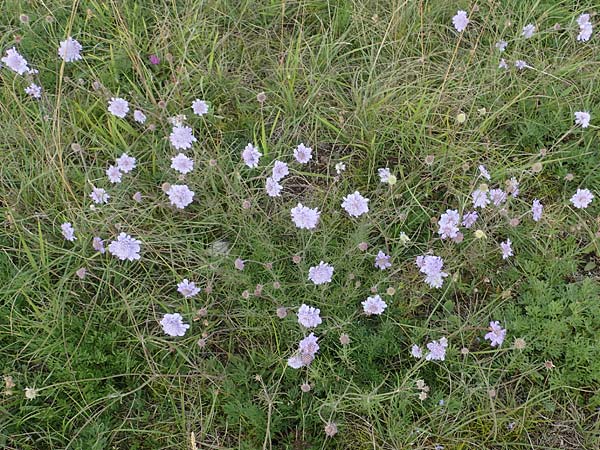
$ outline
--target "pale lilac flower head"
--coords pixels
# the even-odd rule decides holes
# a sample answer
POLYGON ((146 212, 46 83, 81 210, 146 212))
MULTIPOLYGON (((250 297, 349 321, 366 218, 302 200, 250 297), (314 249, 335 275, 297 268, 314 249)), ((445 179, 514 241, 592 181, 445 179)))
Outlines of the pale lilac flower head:
POLYGON ((129 110, 129 105, 127 101, 121 98, 117 97, 112 97, 108 104, 108 111, 113 115, 120 118, 124 118, 129 110))
POLYGON ((242 271, 244 269, 245 265, 244 261, 240 258, 236 258, 236 259, 234 262, 234 267, 238 270, 242 271))
POLYGON ((302 143, 296 147, 296 148, 293 153, 295 158, 299 163, 304 164, 308 163, 312 158, 312 148, 308 147, 307 147, 302 143))
POLYGON ((71 242, 75 241, 78 238, 74 235, 75 231, 70 222, 66 222, 61 225, 62 234, 65 239, 71 242))
POLYGON ((524 26, 522 32, 522 36, 526 38, 527 39, 532 37, 536 30, 536 29, 535 25, 531 24, 527 24, 529 25, 524 26))
POLYGON ((289 170, 288 165, 284 162, 276 160, 274 164, 272 171, 272 176, 273 180, 278 182, 282 180, 283 178, 289 174, 289 170))
POLYGON ((204 101, 199 99, 196 99, 192 104, 192 108, 195 115, 202 116, 208 113, 209 108, 208 104, 204 101))
POLYGON ((501 189, 493 189, 489 191, 489 195, 490 199, 494 205, 495 206, 499 206, 506 201, 507 197, 507 193, 505 192, 501 189))
POLYGON ((587 208, 592 201, 594 197, 590 190, 586 189, 580 189, 578 188, 575 194, 571 197, 570 201, 575 207, 579 209, 583 209, 587 208))
POLYGON ((380 180, 381 183, 388 183, 391 173, 389 168, 379 168, 378 171, 378 173, 380 180))
POLYGON ((121 182, 122 174, 121 170, 117 167, 112 165, 110 165, 106 171, 106 175, 108 176, 110 182, 113 183, 119 183, 121 182))
POLYGON ((77 61, 82 59, 81 53, 82 47, 80 43, 76 40, 70 37, 68 37, 66 41, 61 41, 58 50, 58 56, 66 62, 72 62, 77 61))
POLYGON ((307 328, 313 328, 321 324, 322 320, 320 317, 320 309, 312 307, 305 304, 302 304, 297 313, 298 319, 298 323, 303 326, 307 328))
POLYGON ((132 171, 136 166, 136 158, 128 156, 125 152, 120 157, 116 159, 116 164, 120 171, 124 173, 128 173, 132 171))
POLYGON ((352 217, 358 217, 368 212, 369 211, 368 206, 369 199, 363 197, 357 190, 355 192, 344 197, 342 205, 343 209, 352 217))
POLYGON ((501 58, 498 67, 500 69, 506 69, 508 68, 508 64, 504 58, 501 58))
POLYGON ((281 196, 281 191, 284 187, 271 177, 266 178, 266 188, 267 194, 271 197, 277 197, 281 196))
POLYGON ((481 175, 488 180, 492 179, 488 171, 484 165, 479 165, 478 168, 479 170, 481 175))
POLYGON ((541 219, 543 211, 543 206, 539 200, 534 198, 532 206, 532 210, 533 220, 537 222, 541 219))
POLYGON ((577 41, 585 42, 589 41, 592 35, 593 31, 593 25, 589 22, 580 27, 580 32, 577 37, 577 41))
POLYGON ((585 14, 581 14, 577 19, 577 22, 580 27, 582 27, 589 23, 590 23, 590 14, 588 13, 583 13, 585 14))
POLYGON ((99 188, 93 187, 92 191, 89 195, 93 202, 97 204, 108 203, 110 196, 103 188, 99 188))
POLYGON ((420 272, 426 275, 425 281, 430 287, 437 288, 441 288, 443 284, 443 279, 449 275, 442 271, 443 265, 444 263, 441 257, 430 255, 424 255, 416 257, 416 263, 420 270, 420 272))
POLYGON ((123 232, 121 232, 118 237, 109 244, 108 249, 109 253, 121 260, 127 260, 131 261, 141 259, 139 254, 141 241, 138 240, 123 232))
POLYGON ((183 209, 191 203, 192 203, 195 193, 189 189, 187 185, 177 185, 175 184, 170 186, 166 193, 169 197, 171 204, 175 206, 179 209, 183 209))
POLYGON ((178 313, 173 314, 165 314, 163 318, 160 322, 160 326, 161 325, 165 334, 175 337, 176 336, 184 336, 186 332, 190 327, 190 325, 183 323, 183 317, 178 313))
POLYGON ((463 215, 462 225, 466 228, 471 228, 477 220, 478 218, 478 214, 476 211, 472 211, 467 213, 463 215))
POLYGON ((177 171, 182 174, 187 174, 193 170, 194 162, 193 160, 182 153, 179 153, 171 159, 171 167, 177 171))
POLYGON ((515 63, 515 67, 520 70, 525 70, 523 69, 528 68, 528 64, 523 60, 516 60, 515 63))
POLYGON ((507 240, 501 243, 500 244, 501 249, 502 253, 502 257, 503 259, 507 259, 511 256, 513 256, 513 253, 511 245, 513 243, 507 237, 507 240))
POLYGON ((375 295, 369 297, 361 303, 363 307, 364 313, 368 315, 381 315, 387 307, 387 305, 379 295, 375 295))
POLYGON ((194 282, 190 282, 188 279, 184 279, 179 283, 177 285, 177 291, 182 294, 185 298, 189 298, 193 297, 199 293, 201 289, 196 286, 194 282))
POLYGON ((32 97, 37 99, 41 98, 41 96, 42 88, 38 85, 32 82, 29 86, 24 89, 26 94, 30 95, 32 97))
POLYGON ((417 346, 419 345, 414 344, 411 348, 411 356, 412 356, 419 359, 423 356, 421 347, 417 346))
POLYGON ((574 113, 575 119, 575 125, 579 125, 583 128, 585 128, 589 127, 590 123, 591 117, 590 113, 585 111, 579 111, 574 113))
POLYGON ((135 121, 139 123, 144 124, 147 119, 146 115, 140 110, 134 110, 133 116, 135 121))
POLYGON ((501 327, 499 321, 493 321, 489 323, 491 331, 486 334, 484 338, 490 341, 492 347, 501 346, 506 336, 507 330, 501 327))
POLYGON ((172 131, 169 137, 169 139, 173 147, 178 150, 188 149, 191 148, 193 143, 198 140, 193 136, 193 131, 191 127, 185 126, 180 124, 173 127, 172 131))
POLYGON ((448 209, 445 213, 441 215, 440 219, 438 222, 439 227, 438 232, 442 239, 449 238, 454 239, 459 231, 458 226, 460 219, 459 214, 457 210, 452 210, 448 209))
POLYGON ((455 28, 458 32, 461 32, 465 30, 469 22, 466 11, 462 10, 458 10, 455 16, 453 16, 452 21, 453 24, 455 28))
POLYGON ((106 253, 105 252, 104 241, 99 237, 94 237, 92 241, 92 247, 97 251, 102 254, 106 253))
POLYGON ((320 213, 317 208, 312 209, 304 206, 299 202, 298 205, 291 209, 291 216, 293 221, 297 228, 306 229, 314 229, 317 225, 320 217, 320 213))
POLYGON ((510 178, 512 179, 506 181, 506 192, 510 194, 513 198, 516 198, 520 192, 519 187, 519 181, 514 177, 510 178))
POLYGON ((485 191, 478 189, 471 194, 474 208, 484 208, 490 203, 490 199, 488 193, 488 191, 485 191))
POLYGON ((319 351, 318 337, 314 336, 314 333, 311 332, 310 334, 299 342, 299 350, 301 354, 308 354, 314 357, 314 355, 319 351))
POLYGON ((446 350, 448 346, 447 338, 443 337, 437 341, 433 341, 427 344, 427 348, 430 352, 425 357, 427 361, 435 360, 439 360, 441 361, 445 360, 446 350))
POLYGON ((380 250, 377 255, 375 259, 375 267, 379 268, 380 270, 384 270, 390 267, 391 267, 391 256, 387 255, 382 251, 380 250))
POLYGON ((322 261, 318 265, 309 268, 309 275, 308 279, 314 283, 315 285, 319 285, 331 282, 332 280, 332 276, 334 271, 334 267, 322 261))
POLYGON ((496 50, 497 48, 500 52, 504 52, 508 44, 506 41, 503 40, 500 40, 495 44, 496 50))
POLYGON ((242 157, 246 165, 250 168, 254 168, 258 166, 260 158, 262 155, 254 145, 249 142, 242 152, 242 157))
POLYGON ((6 56, 0 59, 8 68, 20 75, 30 72, 30 68, 28 67, 28 63, 24 57, 13 47, 6 51, 6 56))

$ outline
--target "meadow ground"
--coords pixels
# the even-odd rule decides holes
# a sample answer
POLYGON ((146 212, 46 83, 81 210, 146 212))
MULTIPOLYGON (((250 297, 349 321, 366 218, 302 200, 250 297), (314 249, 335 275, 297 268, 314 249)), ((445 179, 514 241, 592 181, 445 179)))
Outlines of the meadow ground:
POLYGON ((0 368, 4 377, 0 400, 0 448, 19 450, 72 449, 600 449, 600 197, 578 209, 569 201, 579 187, 600 196, 600 42, 595 29, 589 41, 577 41, 581 13, 597 24, 597 2, 560 0, 404 1, 299 0, 1 1, 0 53, 15 47, 39 73, 19 75, 5 67, 0 68, 0 368), (473 209, 471 195, 482 183, 517 194, 499 205, 480 208, 478 221, 470 228, 459 225, 462 242, 440 238, 437 221, 448 208, 463 215, 473 209), (183 114, 198 141, 184 153, 194 160, 194 171, 180 176, 172 167, 171 117, 183 114), (140 260, 124 261, 92 248, 92 237, 102 237, 108 246, 122 231, 141 241, 140 260), (429 287, 415 262, 419 255, 436 255, 444 259, 442 288, 429 287), (309 366, 293 369, 287 359, 294 356, 300 340, 312 330, 321 346, 309 366), (296 228, 290 210, 300 202, 322 212, 314 230, 296 228), (280 197, 269 197, 264 189, 275 159, 289 163, 280 197), (195 192, 194 201, 183 210, 173 207, 164 191, 168 184, 185 184, 195 192), (113 185, 104 172, 123 152, 135 157, 137 167, 113 185), (444 360, 428 360, 411 356, 412 346, 447 338, 444 360), (342 199, 356 190, 369 199, 369 213, 353 218, 341 208, 342 199), (184 336, 171 337, 160 328, 164 313, 179 313, 190 326, 184 336), (302 303, 319 308, 323 323, 308 331, 298 323, 297 312, 302 303), (81 60, 64 63, 57 52, 60 43, 70 35, 82 44, 81 60), (323 261, 334 266, 332 282, 317 286, 308 280, 309 268, 323 261), (366 316, 360 303, 376 293, 388 304, 383 314, 366 316), (131 112, 123 120, 106 109, 111 97, 124 97, 131 112), (508 331, 501 345, 491 346, 485 337, 492 320, 508 331), (248 168, 240 156, 248 143, 263 154, 257 167, 248 168), (187 299, 176 290, 184 277, 195 282, 202 292, 187 299), (313 148, 309 164, 295 162, 293 151, 300 142, 313 148), (471 22, 462 33, 451 22, 458 9, 465 9, 471 22), (92 187, 106 188, 108 204, 93 205, 92 187), (196 98, 208 101, 209 113, 196 116, 190 107, 196 98), (373 266, 379 250, 392 257, 386 271, 373 266), (592 113, 590 127, 575 125, 575 111, 592 113), (71 222, 77 239, 69 243, 61 233, 61 224, 71 222), (34 99, 23 91, 33 81, 42 87, 41 99, 34 99), (543 202, 542 220, 533 221, 531 210, 534 198, 543 202), (381 183, 377 169, 388 167, 396 182, 381 183), (503 260, 500 243, 511 239, 513 255, 503 260), (130 114, 138 108, 148 117, 141 125, 130 114), (521 35, 529 22, 537 27, 531 39, 521 35), (492 176, 488 182, 477 167, 483 164, 492 176), (515 60, 526 61, 525 70, 515 69, 515 60))

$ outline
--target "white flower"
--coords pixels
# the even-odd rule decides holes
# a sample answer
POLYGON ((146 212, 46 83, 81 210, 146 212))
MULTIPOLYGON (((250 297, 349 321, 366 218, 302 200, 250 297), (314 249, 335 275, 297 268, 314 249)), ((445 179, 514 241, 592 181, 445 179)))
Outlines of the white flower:
POLYGON ((93 187, 92 191, 89 196, 93 201, 93 202, 97 204, 108 203, 108 201, 110 197, 108 193, 103 188, 99 188, 93 187))
POLYGON ((510 258, 508 257, 513 256, 513 252, 511 246, 512 242, 508 239, 504 242, 500 243, 500 245, 502 253, 502 258, 505 259, 510 258))
POLYGON ((200 292, 200 288, 196 287, 195 283, 191 282, 187 279, 183 279, 180 283, 177 284, 177 291, 182 294, 186 298, 190 298, 196 295, 200 292))
POLYGON ((142 111, 138 110, 134 110, 133 116, 135 121, 142 124, 145 123, 145 122, 147 118, 145 114, 142 111))
POLYGON ((118 98, 112 97, 108 104, 108 111, 113 115, 120 118, 124 118, 129 110, 129 105, 127 101, 121 98, 117 97, 118 98))
POLYGON ((297 146, 293 153, 295 158, 299 163, 304 164, 308 163, 312 158, 312 148, 308 147, 307 147, 302 143, 297 146))
POLYGON ((361 303, 363 307, 365 314, 370 315, 381 315, 387 307, 387 305, 378 294, 374 296, 371 296, 361 303))
POLYGON ((446 349, 448 345, 447 340, 444 336, 438 341, 433 341, 427 344, 427 349, 428 347, 429 352, 426 356, 426 361, 437 360, 441 360, 441 361, 445 360, 446 349))
POLYGON ((577 40, 582 42, 586 42, 590 39, 593 32, 593 26, 591 23, 587 23, 580 27, 580 32, 577 37, 577 40))
POLYGON ((455 16, 453 16, 452 21, 453 24, 455 28, 458 32, 461 32, 465 30, 469 22, 466 11, 462 10, 458 10, 455 16))
POLYGON ((506 186, 506 191, 511 194, 512 197, 515 198, 517 197, 520 191, 519 190, 519 184, 518 180, 514 177, 513 177, 505 182, 506 186))
POLYGON ((299 324, 307 328, 313 328, 317 326, 322 323, 322 319, 320 317, 320 310, 316 308, 309 306, 305 304, 302 304, 297 313, 298 319, 299 324))
POLYGON ((132 171, 136 166, 136 158, 128 156, 125 152, 120 157, 116 159, 116 164, 120 171, 124 173, 128 173, 132 171))
POLYGON ((190 325, 183 323, 183 318, 178 312, 173 314, 165 314, 160 322, 161 327, 162 326, 164 333, 170 336, 184 336, 186 332, 190 327, 190 325))
POLYGON ((42 88, 38 85, 34 83, 31 83, 28 87, 24 89, 26 94, 30 95, 30 96, 38 99, 42 97, 41 96, 42 88))
POLYGON ((392 258, 390 256, 385 254, 384 252, 380 250, 377 255, 375 259, 375 267, 379 268, 380 270, 384 270, 392 266, 390 259, 392 258))
POLYGON ((482 176, 488 180, 491 180, 491 177, 488 171, 484 165, 479 165, 478 168, 482 176))
POLYGON ((411 346, 411 355, 416 358, 421 358, 422 356, 422 348, 415 344, 411 346))
POLYGON ((342 204, 343 209, 352 217, 358 217, 368 212, 369 211, 368 206, 369 199, 363 197, 357 190, 355 192, 344 197, 342 204))
POLYGON ((503 58, 502 58, 499 63, 498 69, 507 69, 508 67, 508 65, 505 59, 503 58))
POLYGON ((586 13, 583 13, 585 14, 581 14, 577 19, 577 22, 580 27, 582 27, 589 23, 591 23, 590 20, 590 14, 586 13))
POLYGON ((100 237, 94 237, 92 242, 92 246, 94 249, 95 250, 102 254, 104 254, 105 253, 104 242, 100 237))
POLYGON ((182 174, 187 174, 193 170, 194 161, 182 153, 180 153, 171 159, 172 163, 170 167, 175 170, 182 174))
POLYGON ((118 167, 111 165, 110 165, 106 171, 106 175, 108 176, 110 182, 113 183, 121 183, 122 173, 118 167))
POLYGON ((575 125, 579 125, 583 128, 585 128, 589 127, 591 116, 589 112, 583 111, 579 111, 574 113, 575 117, 575 125))
POLYGON ((208 113, 209 108, 208 104, 204 101, 199 99, 197 99, 193 101, 192 106, 193 111, 196 115, 200 116, 204 115, 208 113))
POLYGON ((246 165, 250 168, 254 168, 258 166, 260 158, 262 155, 254 145, 249 142, 242 152, 242 157, 246 165))
POLYGON ((389 168, 379 168, 378 170, 378 174, 380 178, 380 182, 383 183, 388 183, 391 173, 389 168))
POLYGON ((334 271, 334 267, 328 264, 321 261, 318 266, 314 266, 309 268, 309 275, 308 279, 314 283, 315 285, 319 285, 331 282, 332 280, 332 276, 334 271))
POLYGON ((532 37, 536 30, 536 29, 535 25, 531 24, 527 24, 529 25, 524 26, 522 30, 522 36, 528 39, 532 37))
POLYGON ((289 170, 288 165, 284 162, 277 160, 276 160, 273 167, 272 172, 272 178, 273 180, 278 182, 283 179, 283 178, 289 174, 289 170))
POLYGON ((14 47, 6 51, 6 56, 0 59, 8 68, 20 75, 31 72, 26 60, 14 47))
POLYGON ((493 321, 489 323, 491 331, 486 334, 484 338, 487 340, 490 340, 492 347, 501 346, 506 336, 507 330, 501 327, 499 321, 493 321))
POLYGON ((185 126, 181 125, 177 125, 173 127, 173 128, 171 133, 169 137, 170 141, 174 148, 178 150, 191 148, 193 143, 196 142, 196 138, 193 136, 193 132, 192 128, 185 126))
POLYGON ((299 202, 298 205, 291 209, 291 217, 297 228, 306 229, 314 229, 317 225, 320 217, 320 213, 317 208, 312 209, 304 206, 299 202))
POLYGON ((298 369, 304 366, 305 365, 300 355, 295 355, 291 357, 290 357, 287 362, 288 366, 294 369, 298 369))
POLYGON ((127 260, 131 261, 141 259, 139 254, 141 241, 138 240, 123 232, 121 232, 118 237, 109 244, 108 249, 109 253, 121 260, 127 260))
POLYGON ((520 70, 524 70, 524 69, 529 67, 527 63, 523 60, 516 60, 515 63, 515 67, 520 70))
POLYGON ((583 209, 587 208, 592 201, 594 197, 590 190, 586 189, 577 189, 576 193, 571 197, 570 201, 575 207, 579 209, 583 209))
POLYGON ((541 219, 543 211, 543 206, 541 203, 538 199, 534 199, 532 205, 532 210, 533 220, 537 222, 541 219))
POLYGON ((191 203, 193 202, 194 192, 189 189, 187 185, 177 185, 175 184, 170 186, 166 192, 172 205, 176 206, 179 209, 183 209, 191 203))
POLYGON ((267 194, 271 197, 279 197, 282 189, 283 189, 283 186, 276 181, 271 177, 266 178, 266 188, 267 194))
POLYGON ((337 162, 335 166, 336 173, 339 175, 344 171, 346 170, 346 166, 345 163, 341 162, 337 162))
POLYGON ((496 50, 497 48, 500 52, 504 52, 506 48, 508 43, 502 39, 495 44, 496 50))
POLYGON ((76 40, 70 37, 68 37, 66 41, 61 41, 58 50, 58 55, 66 62, 70 62, 77 61, 82 59, 81 52, 82 48, 81 44, 76 40))
POLYGON ((65 239, 71 242, 75 241, 77 238, 74 234, 75 231, 70 222, 66 222, 61 225, 62 234, 65 239))

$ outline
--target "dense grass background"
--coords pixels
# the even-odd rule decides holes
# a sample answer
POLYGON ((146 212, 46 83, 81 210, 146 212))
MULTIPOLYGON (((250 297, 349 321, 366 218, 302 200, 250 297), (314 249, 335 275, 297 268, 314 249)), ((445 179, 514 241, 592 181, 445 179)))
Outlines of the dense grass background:
POLYGON ((492 0, 479 2, 308 0, 5 1, 0 24, 0 50, 15 46, 40 73, 37 78, 45 91, 39 102, 25 96, 26 80, 0 68, 0 198, 3 227, 0 231, 0 369, 17 384, 0 398, 0 447, 10 449, 184 449, 248 449, 384 449, 444 447, 448 449, 600 449, 600 259, 600 164, 597 126, 600 109, 598 36, 587 43, 577 43, 576 16, 599 6, 593 1, 492 0), (506 216, 489 208, 478 223, 488 239, 475 239, 471 230, 460 245, 439 241, 434 220, 447 209, 470 209, 469 193, 478 185, 477 166, 483 163, 491 171, 493 188, 516 176, 522 193, 508 204, 506 216), (198 140, 192 152, 197 168, 184 180, 196 193, 195 202, 183 211, 170 207, 160 185, 179 180, 170 166, 169 117, 185 112, 198 140), (304 302, 321 308, 324 322, 317 330, 322 349, 310 368, 294 371, 285 365, 302 335, 293 310, 304 302), (273 159, 292 161, 292 149, 301 141, 313 147, 316 156, 309 166, 293 165, 281 199, 269 199, 263 189, 273 159), (122 230, 142 240, 142 260, 125 263, 91 250, 92 236, 112 238, 122 230), (444 258, 450 276, 441 291, 424 285, 413 258, 431 249, 444 258), (423 363, 410 357, 410 345, 447 336, 451 345, 445 363, 423 363), (107 114, 107 99, 118 94, 149 115, 145 127, 107 114), (317 231, 296 230, 288 211, 300 201, 323 211, 317 231), (110 186, 103 171, 124 151, 138 159, 138 168, 120 184, 110 186), (184 338, 167 338, 157 324, 164 313, 178 311, 193 325, 184 338), (369 215, 352 220, 340 208, 342 197, 357 189, 371 199, 369 215), (84 45, 84 60, 64 66, 57 56, 58 43, 70 34, 84 45), (322 259, 336 266, 333 283, 317 287, 307 281, 308 268, 322 259), (376 289, 390 305, 382 317, 362 316, 360 302, 376 289), (501 320, 509 335, 499 350, 482 340, 489 320, 501 320), (265 154, 258 169, 248 170, 239 157, 247 142, 255 142, 265 154), (589 188, 598 197, 587 210, 574 210, 567 201, 578 187, 589 188), (175 290, 181 278, 194 279, 204 290, 197 298, 185 299, 175 290), (88 196, 92 185, 108 189, 110 204, 91 210, 88 196), (497 70, 500 57, 526 60, 533 68, 522 72, 497 70), (452 29, 451 18, 459 8, 468 10, 471 22, 463 35, 452 29), (393 269, 383 273, 372 266, 379 248, 393 255, 393 269), (574 111, 590 110, 593 126, 585 130, 573 126, 574 111), (199 119, 190 112, 195 97, 210 101, 211 113, 199 119), (377 168, 388 166, 399 179, 393 188, 379 183, 377 168), (72 221, 79 239, 73 244, 62 240, 60 223, 72 221), (544 219, 534 224, 529 212, 534 197, 545 203, 544 219), (510 237, 516 256, 503 262, 497 244, 510 237), (526 41, 519 34, 525 24, 534 22, 540 31, 526 41), (329 420, 338 424, 339 434, 327 439, 323 428, 329 420), (430 387, 428 400, 418 400, 418 378, 430 387), (493 46, 501 38, 510 44, 502 56, 493 46), (285 320, 276 318, 278 305, 291 308, 285 320), (237 256, 248 261, 242 273, 233 268, 237 256), (36 399, 25 399, 25 387, 39 388, 36 399), (344 161, 348 169, 338 177, 333 166, 344 161), (162 58, 158 67, 147 62, 151 53, 162 58), (340 345, 341 333, 350 335, 350 345, 340 345), (525 349, 513 348, 517 337, 525 340, 525 349), (84 280, 74 274, 82 266, 88 270, 84 280), (137 190, 144 196, 141 204, 131 199, 137 190), (305 381, 313 387, 307 394, 299 389, 305 381), (362 241, 370 243, 366 253, 357 248, 362 241), (258 283, 264 287, 260 296, 252 295, 258 283), (403 245, 401 231, 412 239, 403 245))

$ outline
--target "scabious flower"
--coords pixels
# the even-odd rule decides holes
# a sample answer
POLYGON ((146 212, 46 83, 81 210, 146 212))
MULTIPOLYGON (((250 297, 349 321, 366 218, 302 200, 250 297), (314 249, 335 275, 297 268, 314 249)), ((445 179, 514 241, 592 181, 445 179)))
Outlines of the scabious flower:
POLYGON ((122 173, 118 167, 111 165, 110 165, 106 171, 106 175, 108 176, 110 182, 114 184, 115 183, 121 183, 122 173))
POLYGON ((274 165, 272 171, 272 179, 277 182, 281 181, 283 178, 289 174, 289 170, 288 165, 284 162, 278 160, 274 162, 274 165))
POLYGON ((199 116, 202 116, 208 113, 209 108, 208 104, 204 101, 199 99, 195 99, 192 104, 193 113, 199 116))
POLYGON ((158 65, 160 63, 160 59, 156 54, 155 56, 154 54, 149 56, 149 62, 154 65, 158 65))
POLYGON ((313 361, 315 356, 319 349, 318 338, 311 333, 299 342, 298 350, 295 355, 288 359, 288 366, 289 366, 295 369, 298 369, 302 367, 307 366, 313 361))
POLYGON ((121 232, 118 237, 109 244, 108 249, 109 253, 121 260, 127 260, 131 261, 141 259, 139 254, 141 241, 138 240, 123 232, 121 232))
POLYGON ((382 251, 380 250, 377 255, 375 259, 375 267, 380 268, 378 269, 384 270, 390 267, 391 267, 391 256, 387 255, 382 251))
POLYGON ((430 352, 425 357, 427 361, 438 360, 443 361, 445 360, 446 350, 448 346, 447 338, 443 337, 437 341, 433 341, 427 344, 427 348, 430 352))
POLYGON ((500 40, 495 44, 496 50, 497 48, 500 52, 504 52, 508 44, 506 41, 503 40, 500 40))
POLYGON ((534 198, 532 206, 532 210, 533 220, 537 222, 541 219, 543 211, 543 206, 539 200, 534 198))
POLYGON ((143 124, 146 122, 147 118, 145 114, 142 111, 138 110, 134 110, 133 116, 135 121, 139 123, 143 124))
POLYGON ((31 69, 28 67, 28 63, 24 57, 13 47, 6 51, 6 56, 0 59, 8 68, 20 75, 27 73, 29 73, 31 69))
POLYGON ((194 282, 190 282, 188 279, 184 279, 179 283, 177 285, 177 291, 182 294, 185 298, 189 298, 193 297, 199 293, 201 289, 196 286, 194 282))
POLYGON ((41 98, 41 96, 42 88, 38 85, 32 82, 29 86, 24 89, 25 93, 31 96, 32 97, 37 99, 41 98))
POLYGON ((442 239, 451 238, 453 239, 456 238, 459 231, 458 226, 460 219, 459 214, 457 210, 452 210, 448 209, 445 213, 441 215, 440 219, 438 222, 439 227, 438 232, 442 239))
POLYGON ((535 25, 531 24, 527 24, 529 25, 524 26, 522 30, 522 36, 526 38, 527 39, 532 37, 536 30, 536 29, 535 25))
POLYGON ((307 328, 313 328, 321 324, 322 320, 320 317, 320 309, 309 306, 305 304, 302 304, 299 309, 297 314, 298 318, 298 323, 303 326, 307 328))
POLYGON ((341 162, 336 163, 335 168, 337 175, 339 175, 344 171, 346 170, 346 164, 340 161, 341 162))
POLYGON ((422 356, 422 351, 421 347, 415 344, 413 344, 411 348, 411 356, 412 356, 416 358, 421 358, 422 356))
POLYGON ((92 241, 92 248, 102 254, 106 253, 105 252, 104 241, 99 237, 94 237, 92 241))
POLYGON ((369 199, 363 197, 357 190, 355 192, 344 197, 342 204, 343 209, 352 217, 358 217, 368 212, 369 211, 368 206, 369 199))
POLYGON ((128 173, 132 171, 136 166, 136 158, 128 156, 125 152, 120 157, 116 159, 116 163, 119 170, 124 173, 128 173))
POLYGON ((518 180, 514 177, 513 177, 505 182, 506 186, 506 192, 510 194, 513 198, 517 197, 520 191, 519 188, 519 184, 518 180))
POLYGON ((579 111, 574 113, 575 119, 575 125, 579 125, 583 128, 585 128, 589 127, 591 116, 589 112, 583 111, 579 111))
POLYGON ((165 314, 160 322, 160 326, 161 325, 165 334, 175 337, 176 336, 184 336, 186 332, 190 327, 190 325, 183 323, 183 318, 178 312, 173 314, 165 314))
POLYGON ((99 188, 93 187, 92 191, 89 196, 93 201, 93 202, 97 204, 108 203, 108 201, 110 197, 108 193, 103 188, 99 188))
POLYGON ((259 160, 262 155, 254 145, 249 142, 242 152, 242 157, 246 165, 250 168, 254 168, 258 166, 259 160))
POLYGON ((523 60, 516 60, 515 63, 515 67, 520 70, 523 70, 528 67, 527 63, 523 60))
POLYGON ((484 165, 479 165, 478 167, 478 171, 479 169, 481 175, 488 180, 492 179, 488 171, 484 165))
POLYGON ((192 147, 192 145, 197 139, 193 135, 193 131, 191 127, 180 125, 174 126, 170 134, 169 139, 174 148, 178 150, 188 149, 192 147))
POLYGON ((302 143, 296 147, 296 148, 293 153, 295 158, 299 163, 304 164, 308 163, 312 158, 312 148, 308 147, 307 147, 302 143))
POLYGON ((499 321, 492 321, 489 325, 491 331, 487 333, 484 337, 485 339, 490 341, 492 347, 501 346, 506 336, 507 330, 501 327, 499 321))
POLYGON ((458 32, 461 32, 465 30, 469 22, 466 11, 462 10, 458 10, 455 16, 453 16, 452 21, 453 24, 455 28, 458 32))
POLYGON ((297 228, 306 229, 314 229, 317 225, 320 217, 320 213, 317 208, 312 209, 304 206, 299 202, 298 205, 291 209, 291 216, 293 221, 297 228))
POLYGON ((170 186, 166 192, 172 205, 179 209, 183 209, 191 203, 192 203, 195 193, 189 189, 187 185, 177 185, 175 184, 170 186))
POLYGON ((588 13, 584 13, 579 16, 576 21, 577 21, 578 25, 581 27, 588 23, 590 23, 590 14, 588 13))
POLYGON ((129 105, 127 101, 121 98, 117 97, 118 98, 112 97, 108 104, 108 111, 113 115, 120 118, 124 118, 129 110, 129 105))
POLYGON ((281 191, 284 187, 276 181, 271 177, 266 178, 266 187, 267 194, 271 197, 278 197, 281 195, 281 191))
POLYGON ((68 37, 65 41, 61 41, 58 50, 58 56, 66 62, 72 62, 77 61, 82 59, 81 53, 82 47, 80 43, 76 40, 70 37, 68 37))
POLYGON ((77 238, 74 233, 75 231, 71 223, 70 222, 66 222, 61 225, 62 234, 65 239, 71 242, 75 241, 77 238))
POLYGON ((502 253, 502 258, 505 259, 510 258, 508 257, 513 256, 513 252, 511 246, 512 242, 507 237, 507 240, 501 243, 500 244, 501 249, 502 253))
POLYGON ((489 196, 491 201, 494 205, 495 206, 499 206, 506 201, 507 197, 507 193, 505 192, 501 189, 493 189, 489 191, 489 196))
POLYGON ((507 69, 508 67, 508 65, 505 59, 503 58, 501 58, 498 67, 500 69, 507 69))
POLYGON ((490 199, 488 195, 488 191, 477 189, 471 194, 472 198, 472 201, 475 208, 480 208, 484 209, 490 202, 490 199))
POLYGON ((466 228, 471 228, 477 220, 478 218, 478 214, 476 211, 472 211, 463 215, 462 225, 466 228))
POLYGON ((389 168, 379 168, 378 170, 378 174, 380 178, 380 182, 383 183, 388 183, 391 173, 389 168))
POLYGON ((194 162, 193 160, 182 153, 179 153, 171 159, 172 162, 170 167, 182 174, 187 174, 193 170, 194 162))
POLYGON ((334 271, 334 267, 322 261, 318 265, 309 268, 309 275, 308 279, 314 283, 315 285, 319 285, 331 282, 333 273, 334 271))
POLYGON ((381 315, 387 307, 386 303, 379 295, 375 295, 369 297, 361 303, 363 307, 365 314, 370 315, 381 315))
POLYGON ((582 14, 578 17, 577 22, 580 28, 580 32, 577 37, 578 41, 586 42, 590 39, 593 31, 593 26, 589 19, 590 19, 590 14, 582 14))
POLYGON ((237 258, 234 262, 234 267, 238 270, 242 271, 244 269, 245 265, 244 261, 240 258, 237 258))
POLYGON ((580 189, 578 188, 575 194, 571 197, 570 201, 574 206, 579 209, 583 209, 587 208, 592 201, 594 197, 590 190, 586 189, 580 189))
POLYGON ((430 255, 423 255, 416 258, 416 264, 419 268, 421 273, 426 275, 425 281, 431 288, 441 288, 443 284, 443 279, 449 275, 442 271, 443 265, 444 263, 441 257, 430 255))

